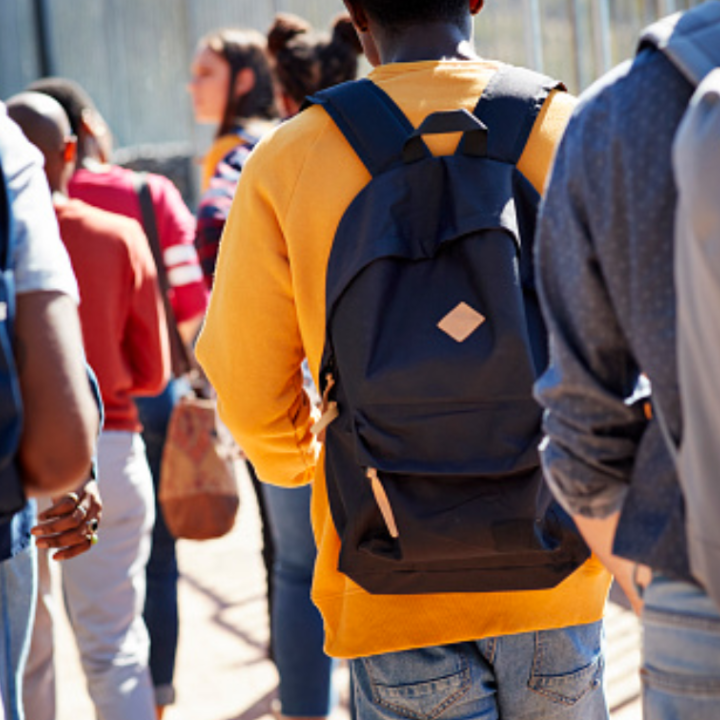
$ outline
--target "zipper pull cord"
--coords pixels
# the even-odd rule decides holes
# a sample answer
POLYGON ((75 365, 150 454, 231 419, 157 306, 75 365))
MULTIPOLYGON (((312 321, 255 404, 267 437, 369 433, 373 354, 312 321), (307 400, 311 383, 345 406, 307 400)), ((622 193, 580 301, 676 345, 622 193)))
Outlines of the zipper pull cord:
POLYGON ((395 539, 399 537, 399 533, 392 508, 386 492, 378 476, 377 470, 373 468, 368 468, 366 473, 371 482, 372 490, 379 508, 391 537, 395 539))
POLYGON ((326 376, 326 386, 322 396, 322 404, 321 406, 322 414, 320 418, 311 428, 311 432, 317 437, 320 442, 324 442, 324 433, 327 428, 339 415, 338 403, 329 399, 330 393, 335 384, 335 380, 332 374, 328 373, 326 376))

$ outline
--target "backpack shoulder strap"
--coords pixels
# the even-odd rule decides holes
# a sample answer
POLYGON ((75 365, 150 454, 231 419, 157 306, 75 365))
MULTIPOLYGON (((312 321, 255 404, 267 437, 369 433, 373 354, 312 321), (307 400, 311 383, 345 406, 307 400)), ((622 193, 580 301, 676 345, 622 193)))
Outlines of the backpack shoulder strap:
POLYGON ((399 108, 386 93, 370 80, 365 79, 344 83, 315 94, 306 100, 305 106, 321 105, 338 127, 370 173, 375 176, 386 170, 394 164, 402 161, 402 151, 408 136, 414 132, 414 128, 399 108))
POLYGON ((166 316, 173 374, 178 377, 188 372, 192 366, 188 351, 179 333, 175 316, 169 297, 170 286, 161 246, 155 210, 146 173, 136 172, 133 176, 133 185, 140 207, 143 227, 156 267, 158 284, 166 316))
POLYGON ((564 85, 560 82, 529 70, 504 64, 493 76, 473 112, 488 128, 488 157, 514 165, 519 161, 541 109, 552 90, 565 90, 564 85))
POLYGON ((638 52, 648 47, 654 47, 662 51, 692 85, 698 85, 707 74, 720 65, 720 0, 709 0, 703 4, 684 13, 678 13, 663 19, 647 28, 641 35, 638 52))

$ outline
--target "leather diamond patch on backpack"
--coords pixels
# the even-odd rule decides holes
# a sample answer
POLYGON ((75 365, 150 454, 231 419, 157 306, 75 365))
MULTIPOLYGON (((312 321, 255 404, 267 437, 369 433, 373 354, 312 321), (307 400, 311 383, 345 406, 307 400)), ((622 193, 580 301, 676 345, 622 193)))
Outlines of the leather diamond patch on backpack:
POLYGON ((463 342, 471 335, 486 321, 485 317, 464 302, 461 302, 438 323, 437 327, 459 343, 463 342))

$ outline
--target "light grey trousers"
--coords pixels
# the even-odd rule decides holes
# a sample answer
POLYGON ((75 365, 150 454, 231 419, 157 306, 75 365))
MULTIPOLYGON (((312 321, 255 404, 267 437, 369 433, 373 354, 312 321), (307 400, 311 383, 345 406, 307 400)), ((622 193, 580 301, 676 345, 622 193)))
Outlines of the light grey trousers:
MULTIPOLYGON (((62 563, 63 585, 66 606, 77 642, 89 692, 100 720, 155 720, 154 696, 148 667, 149 639, 142 617, 145 595, 145 568, 149 556, 154 515, 153 488, 142 439, 138 433, 107 431, 102 433, 98 446, 99 486, 103 501, 102 521, 98 533, 100 542, 84 555, 62 563)), ((25 694, 28 717, 34 720, 54 720, 55 678, 52 666, 52 643, 49 635, 52 625, 52 616, 42 598, 26 679, 25 694)))

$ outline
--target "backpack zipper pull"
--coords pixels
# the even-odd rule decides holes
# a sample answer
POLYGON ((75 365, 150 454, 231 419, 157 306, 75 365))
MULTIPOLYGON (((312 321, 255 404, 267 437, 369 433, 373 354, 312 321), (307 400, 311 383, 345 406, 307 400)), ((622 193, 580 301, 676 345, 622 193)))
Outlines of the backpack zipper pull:
POLYGON ((372 490, 379 508, 391 537, 395 539, 399 537, 399 533, 392 508, 385 490, 378 476, 377 470, 373 468, 368 468, 366 473, 371 482, 372 490))
POLYGON ((311 432, 317 437, 320 442, 324 442, 324 433, 327 428, 339 415, 339 411, 337 402, 329 400, 329 395, 335 384, 334 376, 329 372, 326 376, 326 385, 322 397, 322 401, 321 408, 322 414, 320 418, 311 428, 311 432))

